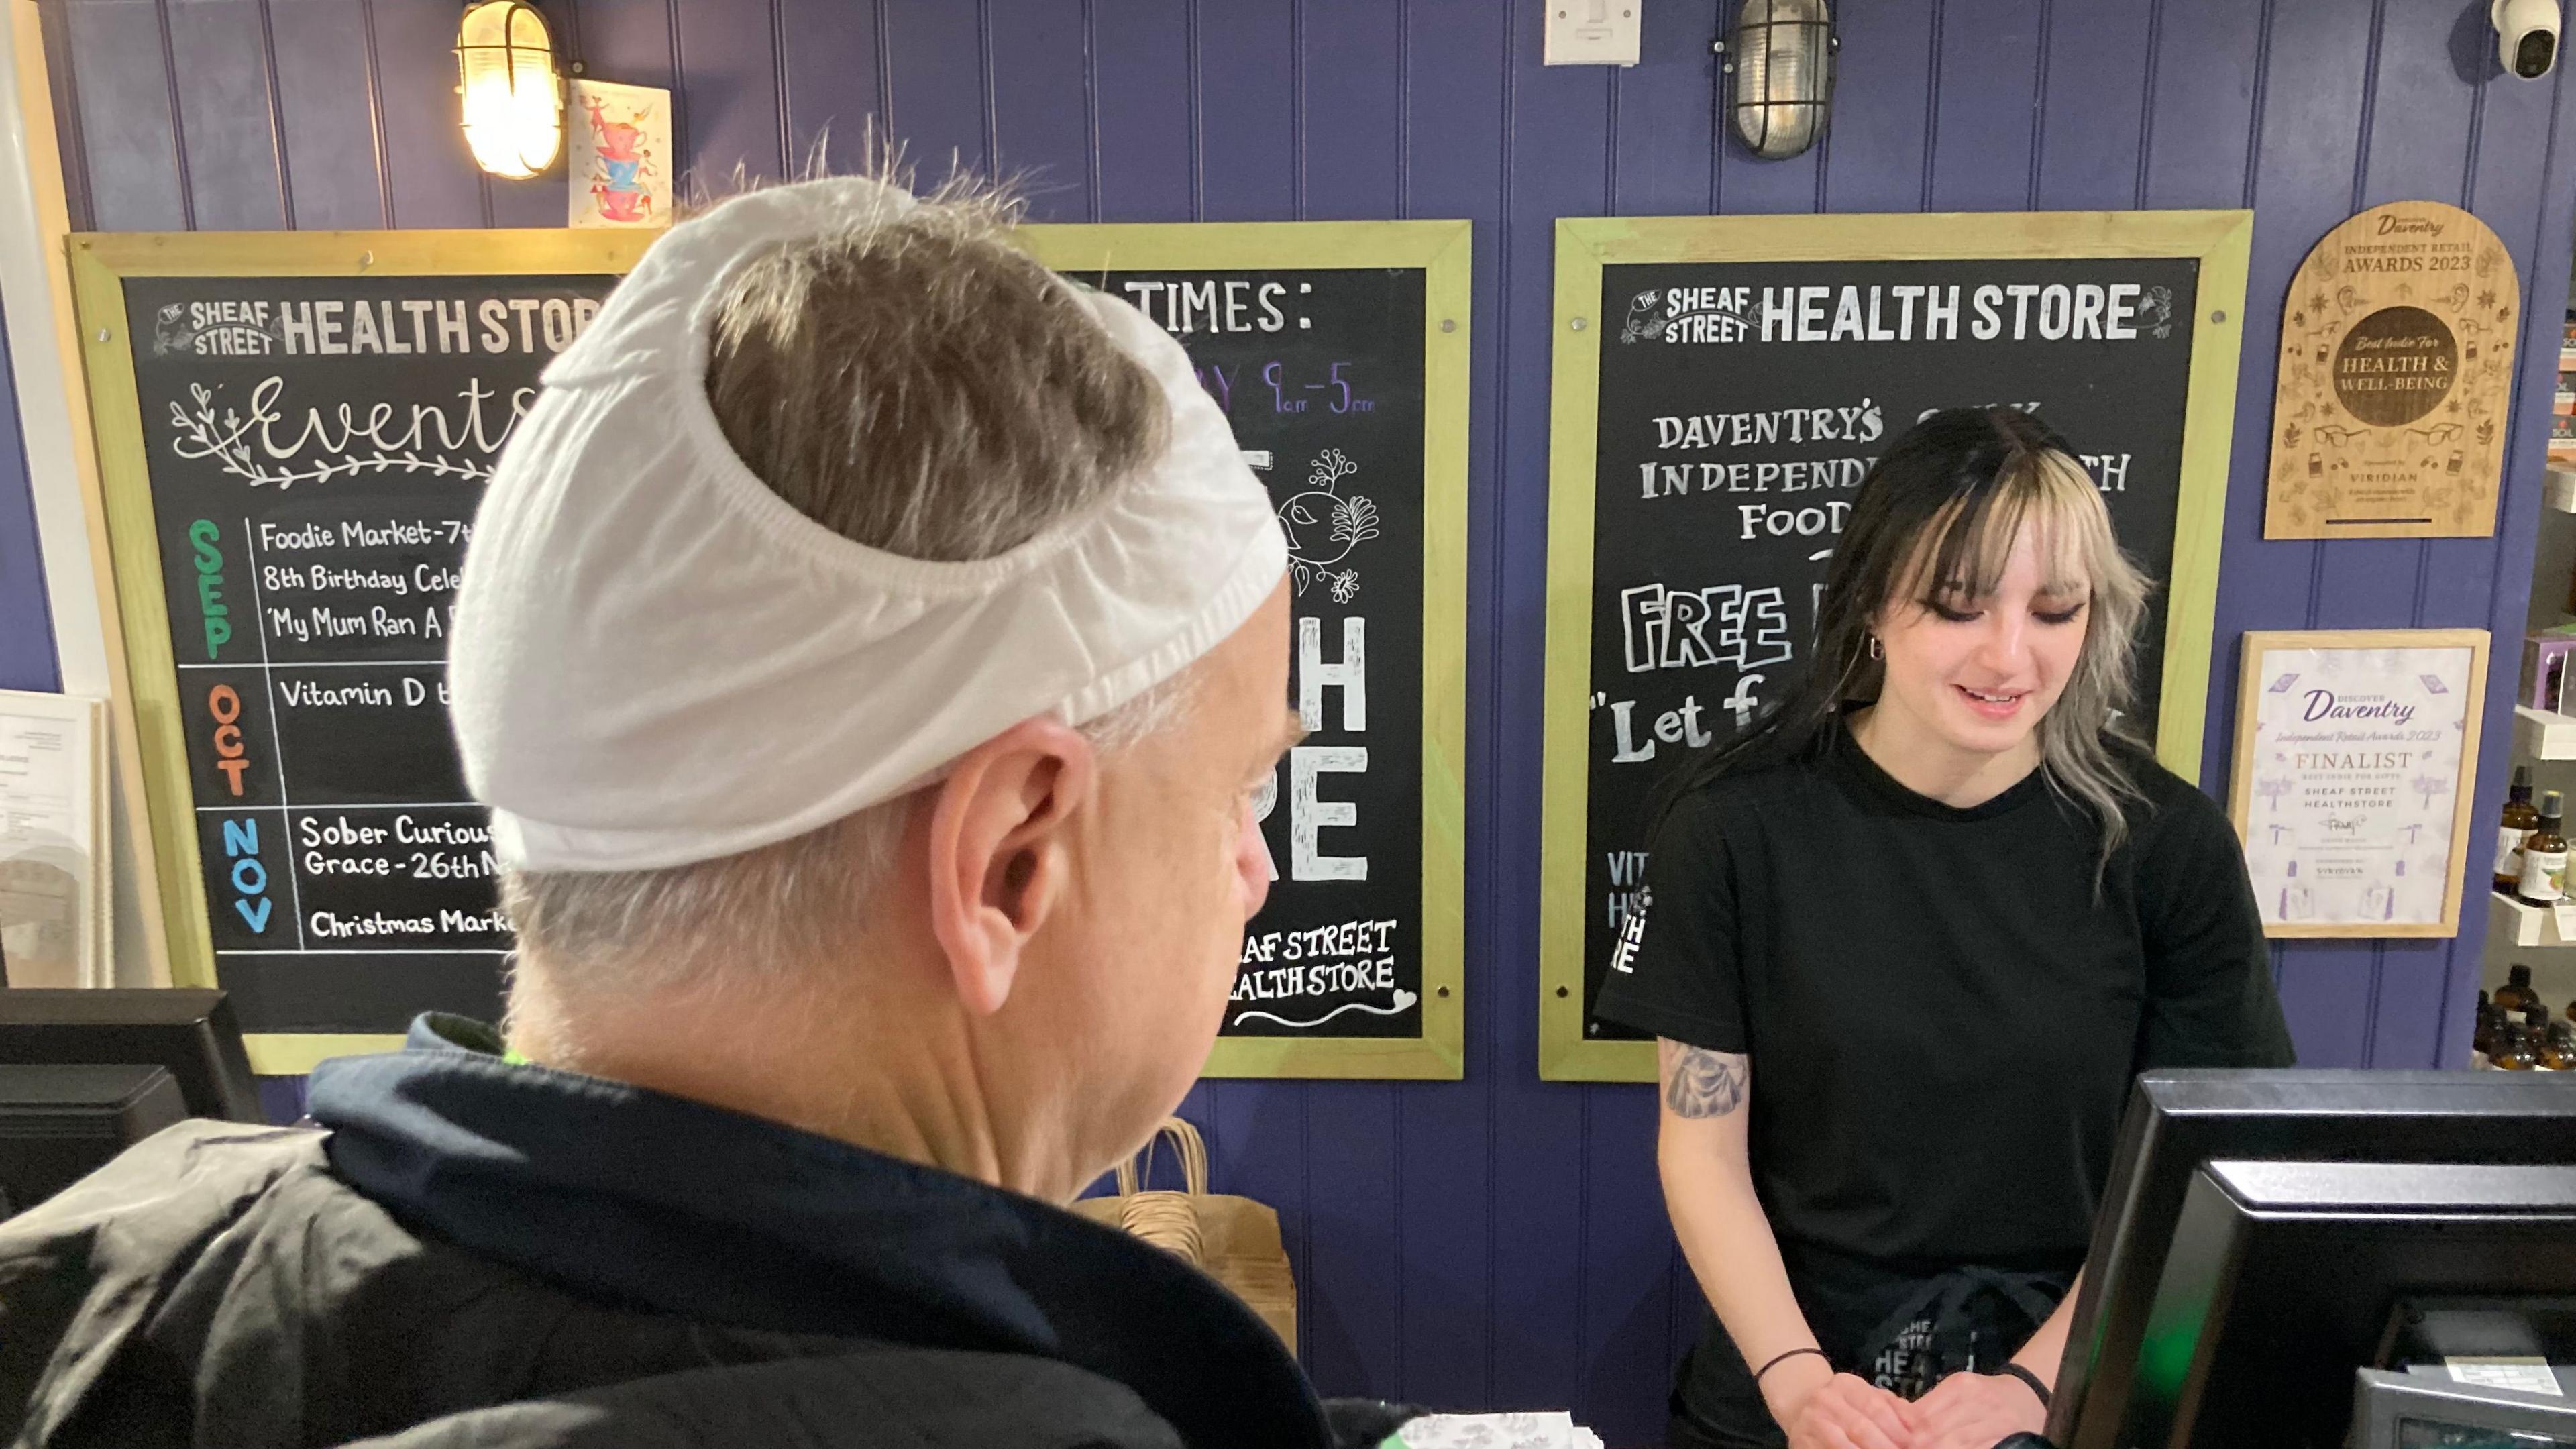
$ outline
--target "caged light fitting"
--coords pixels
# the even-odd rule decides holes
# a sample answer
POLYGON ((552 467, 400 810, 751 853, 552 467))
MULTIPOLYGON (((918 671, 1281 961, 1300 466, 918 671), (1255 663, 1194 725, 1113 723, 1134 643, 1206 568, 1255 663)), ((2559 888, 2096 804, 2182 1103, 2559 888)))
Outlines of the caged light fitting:
POLYGON ((1767 159, 1790 158, 1808 149, 1825 129, 1833 83, 1834 54, 1838 47, 1826 0, 1743 0, 1734 30, 1714 43, 1724 71, 1733 78, 1733 127, 1754 155, 1767 159))
POLYGON ((486 172, 506 178, 533 178, 552 164, 561 145, 563 93, 545 20, 533 6, 516 0, 472 0, 462 14, 456 47, 462 127, 476 163, 486 172))

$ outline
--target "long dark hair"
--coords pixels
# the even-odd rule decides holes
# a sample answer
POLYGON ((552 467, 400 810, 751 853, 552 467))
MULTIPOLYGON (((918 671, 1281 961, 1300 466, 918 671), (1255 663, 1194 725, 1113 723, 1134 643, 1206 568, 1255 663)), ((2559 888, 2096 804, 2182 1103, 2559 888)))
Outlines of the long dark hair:
POLYGON ((2080 564, 2092 590, 2082 654, 2057 702, 2038 725, 2044 770, 2053 789, 2089 808, 2103 825, 2105 861, 2126 832, 2123 805, 2138 789, 2111 756, 2116 720, 2132 703, 2131 661, 2149 582, 2119 550, 2097 490, 2065 440, 2050 426, 2014 408, 1994 407, 1935 411, 1895 440, 1862 480, 1818 600, 1814 645, 1788 696, 1740 732, 1704 747, 1671 774, 1656 793, 1649 813, 1656 827, 1677 801, 1724 777, 1815 756, 1838 729, 1845 704, 1876 699, 1884 669, 1869 653, 1873 619, 1892 605, 1929 603, 1956 587, 1976 598, 1992 591, 2025 522, 2041 527, 2053 552, 2080 564))

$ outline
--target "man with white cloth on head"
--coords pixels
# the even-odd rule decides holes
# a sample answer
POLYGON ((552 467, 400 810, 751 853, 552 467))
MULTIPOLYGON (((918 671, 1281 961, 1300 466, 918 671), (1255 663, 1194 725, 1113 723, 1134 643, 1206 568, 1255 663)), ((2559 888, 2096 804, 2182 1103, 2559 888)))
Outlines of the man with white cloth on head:
POLYGON ((1267 499, 1179 347, 1126 304, 1057 279, 1011 244, 1006 208, 845 178, 754 191, 670 231, 553 366, 499 462, 467 556, 449 668, 463 765, 490 818, 520 949, 504 1035, 460 1017, 422 1016, 403 1053, 326 1062, 311 1079, 311 1125, 266 1130, 198 1121, 170 1130, 0 1232, 0 1438, 46 1445, 1089 1445, 1309 1449, 1377 1442, 1401 1417, 1381 1404, 1322 1404, 1259 1317, 1180 1260, 1055 1207, 1143 1142, 1190 1085, 1215 1034, 1270 867, 1251 803, 1297 732, 1287 701, 1286 549, 1267 499))

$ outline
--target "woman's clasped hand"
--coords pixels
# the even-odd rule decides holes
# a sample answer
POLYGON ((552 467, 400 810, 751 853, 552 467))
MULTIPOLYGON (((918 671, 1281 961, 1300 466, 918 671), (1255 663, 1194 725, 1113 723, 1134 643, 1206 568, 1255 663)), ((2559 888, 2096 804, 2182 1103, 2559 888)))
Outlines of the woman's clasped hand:
POLYGON ((1835 1373, 1826 1378, 1820 1362, 1815 1374, 1820 1381, 1780 1409, 1791 1449, 1990 1449, 2016 1433, 2042 1433, 2047 1411, 2028 1385, 2010 1376, 1962 1372, 1945 1378, 1919 1400, 1911 1403, 1855 1374, 1835 1373))

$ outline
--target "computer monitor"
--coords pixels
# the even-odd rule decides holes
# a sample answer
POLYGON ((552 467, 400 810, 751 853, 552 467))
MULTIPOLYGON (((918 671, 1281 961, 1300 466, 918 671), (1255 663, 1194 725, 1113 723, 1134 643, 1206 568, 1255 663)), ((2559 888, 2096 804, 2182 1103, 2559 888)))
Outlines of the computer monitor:
POLYGON ((183 1096, 189 1115, 245 1122, 265 1121, 236 1020, 223 991, 194 989, 19 989, 0 989, 0 1064, 42 1065, 159 1066, 171 1074, 183 1096))
POLYGON ((2143 1359, 2119 1410, 2118 1441, 2135 1449, 2339 1449, 2345 1441, 2357 1369, 2388 1366, 2410 1305, 2423 1298, 2486 1295, 2505 1308, 2516 1298, 2576 1292, 2576 1167, 2218 1160, 2196 1171, 2175 1224, 2165 1270, 2151 1300, 2143 1359))
POLYGON ((0 1221, 38 1204, 102 1165, 126 1147, 184 1119, 188 1114, 179 1085, 168 1071, 152 1065, 0 1065, 0 1221))
MULTIPOLYGON (((2481 1165, 2576 1164, 2576 1084, 2549 1074, 2320 1071, 2196 1071, 2152 1074, 2139 1082, 2115 1157, 2054 1395, 2048 1437, 2068 1449, 2147 1449, 2128 1426, 2133 1399, 2170 1389, 2176 1342, 2149 1336, 2149 1320, 2169 1275, 2168 1249, 2181 1241, 2176 1226, 2205 1164, 2215 1159, 2309 1163, 2444 1164, 2458 1171, 2481 1165)), ((2373 1361, 2382 1346, 2374 1339, 2343 1365, 2326 1407, 2309 1406, 2316 1418, 2341 1424, 2349 1413, 2352 1368, 2373 1361)), ((2538 1290, 2527 1285, 2470 1281, 2461 1286, 2475 1294, 2538 1290)), ((2172 1443, 2195 1443, 2212 1425, 2184 1422, 2172 1443)))

